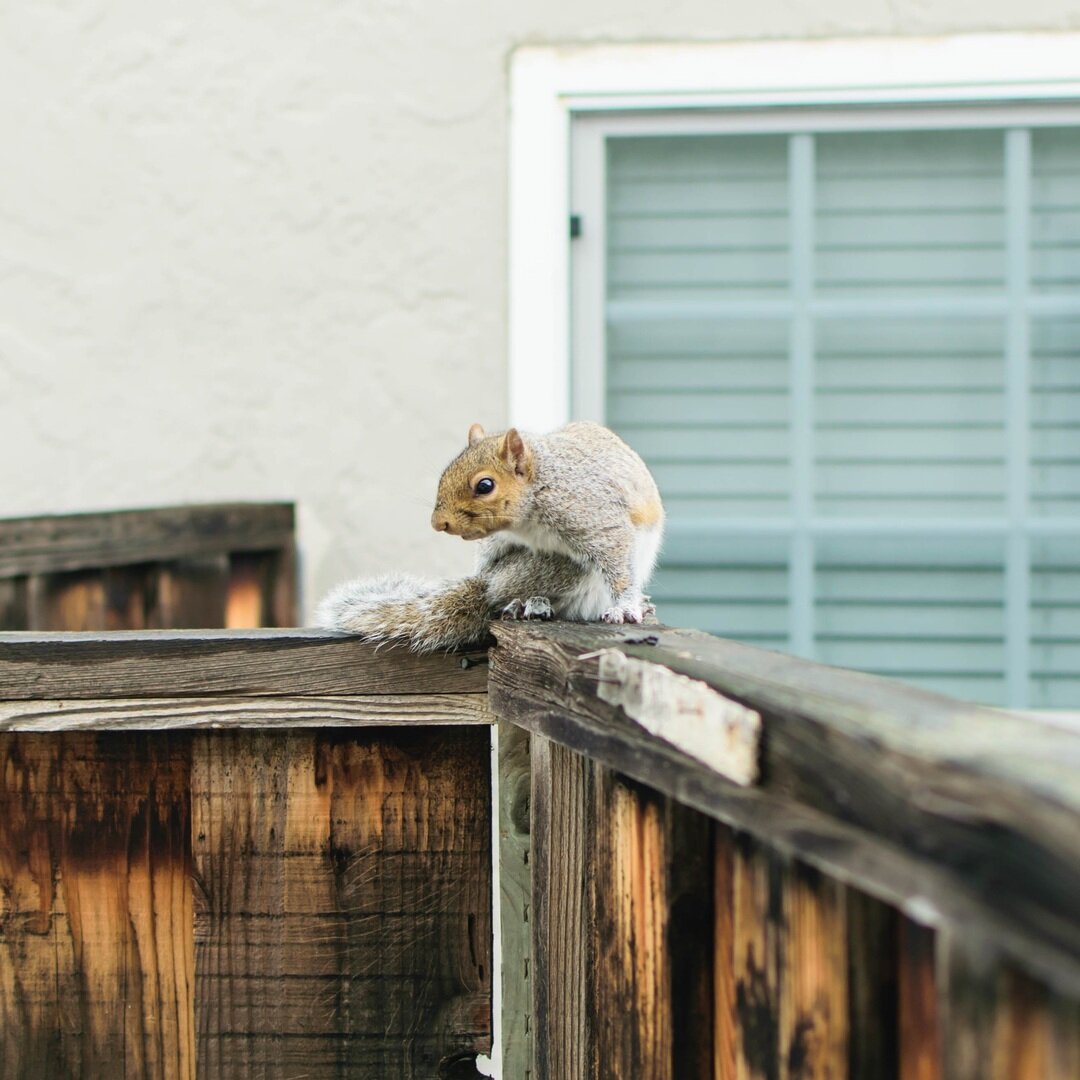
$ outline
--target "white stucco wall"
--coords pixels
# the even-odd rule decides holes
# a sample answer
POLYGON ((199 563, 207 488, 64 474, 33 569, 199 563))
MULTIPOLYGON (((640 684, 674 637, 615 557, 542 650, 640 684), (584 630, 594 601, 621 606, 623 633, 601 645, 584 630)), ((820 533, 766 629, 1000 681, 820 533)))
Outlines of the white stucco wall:
POLYGON ((36 1, 4 7, 0 36, 0 516, 228 499, 292 498, 299 503, 306 609, 335 579, 395 567, 439 574, 464 571, 472 559, 467 545, 431 533, 427 522, 436 477, 475 419, 495 427, 505 419, 507 82, 510 52, 519 44, 931 33, 959 30, 1079 28, 1080 11, 1071 0, 773 0, 721 5, 709 0, 633 3, 622 0, 437 3, 433 0, 191 3, 180 6, 122 0, 36 1))

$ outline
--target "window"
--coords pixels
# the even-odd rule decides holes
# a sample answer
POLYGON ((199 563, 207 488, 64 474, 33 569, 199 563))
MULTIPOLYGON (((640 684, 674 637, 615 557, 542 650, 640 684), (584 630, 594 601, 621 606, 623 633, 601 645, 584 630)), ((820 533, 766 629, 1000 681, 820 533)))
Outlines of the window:
POLYGON ((873 115, 829 116, 832 130, 814 131, 812 116, 792 132, 664 134, 664 121, 582 124, 574 142, 583 227, 603 234, 577 261, 585 283, 603 281, 598 311, 583 289, 573 320, 604 322, 583 332, 602 342, 600 350, 573 358, 576 365, 602 367, 577 378, 574 412, 603 418, 641 452, 656 473, 669 510, 669 538, 654 592, 666 620, 847 666, 898 676, 948 693, 989 703, 1060 707, 1080 705, 1080 126, 1056 125, 1052 108, 1034 124, 1015 126, 976 110, 945 128, 920 128, 926 113, 891 111, 879 131, 873 115))

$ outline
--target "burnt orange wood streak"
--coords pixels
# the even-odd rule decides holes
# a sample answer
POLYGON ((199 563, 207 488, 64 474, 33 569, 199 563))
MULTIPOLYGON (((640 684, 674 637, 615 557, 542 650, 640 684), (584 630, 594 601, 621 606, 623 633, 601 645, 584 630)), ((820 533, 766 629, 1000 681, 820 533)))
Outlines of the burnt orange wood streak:
POLYGON ((190 877, 189 740, 186 735, 69 733, 61 735, 0 735, 0 1053, 5 1077, 99 1077, 120 1075, 186 1079, 194 1076, 193 990, 194 986, 193 913, 190 877))

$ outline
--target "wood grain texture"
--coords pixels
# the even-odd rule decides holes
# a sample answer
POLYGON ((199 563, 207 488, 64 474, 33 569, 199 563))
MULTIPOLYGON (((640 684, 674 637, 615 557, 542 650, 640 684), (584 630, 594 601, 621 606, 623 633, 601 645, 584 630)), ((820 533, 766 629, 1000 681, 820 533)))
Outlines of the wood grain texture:
POLYGON ((40 574, 214 555, 232 551, 265 551, 285 548, 293 542, 294 512, 292 504, 254 504, 234 503, 0 520, 0 578, 21 574, 40 574))
POLYGON ((738 1038, 737 1015, 735 915, 736 849, 735 835, 730 828, 716 823, 714 827, 713 877, 713 1015, 712 1032, 714 1080, 737 1080, 738 1073, 737 1056, 738 1038))
POLYGON ((189 1078, 194 1076, 192 903, 188 789, 190 746, 187 736, 100 735, 82 733, 57 736, 0 734, 0 1052, 5 1078, 136 1077, 189 1078))
POLYGON ((673 1080, 673 1024, 671 994, 671 958, 666 939, 668 926, 667 867, 669 858, 663 797, 598 766, 595 773, 595 846, 588 864, 596 938, 591 1007, 595 1027, 594 1076, 620 1080, 648 1077, 652 1080, 673 1080))
POLYGON ((494 711, 639 779, 729 824, 751 829, 778 849, 890 903, 910 906, 938 920, 977 921, 1019 964, 1065 993, 1080 993, 1080 918, 1074 901, 1080 890, 1080 785, 1074 763, 1080 759, 1080 734, 955 702, 897 683, 832 669, 697 634, 649 627, 648 631, 552 624, 540 628, 504 623, 493 627, 498 643, 491 653, 490 693, 494 711), (641 729, 598 697, 596 649, 611 646, 704 680, 763 714, 765 730, 760 790, 742 791, 641 729))
POLYGON ((197 883, 196 970, 200 1075, 239 1077, 435 1077, 453 1061, 466 1062, 490 1048, 491 965, 489 744, 486 731, 452 728, 436 730, 199 733, 194 737, 192 787, 194 863, 197 883))
POLYGON ((735 1004, 737 1037, 735 1048, 737 1080, 780 1080, 780 1034, 781 1012, 780 991, 782 920, 782 865, 778 859, 746 835, 736 835, 734 853, 733 916, 735 1004))
MULTIPOLYGON (((529 977, 531 950, 530 906, 531 902, 530 831, 530 800, 531 778, 530 739, 527 732, 505 722, 498 729, 499 851, 499 886, 502 953, 502 1059, 504 1076, 529 1080, 532 1071, 531 988, 529 977)), ((452 701, 462 700, 463 696, 455 696, 452 701)))
POLYGON ((532 777, 531 782, 530 864, 532 869, 531 950, 533 1072, 538 1080, 591 1080, 595 1018, 588 997, 593 957, 588 948, 592 933, 587 855, 590 851, 593 796, 591 767, 582 756, 540 737, 531 738, 532 777))
POLYGON ((780 1030, 781 1048, 780 1077, 784 1080, 844 1080, 848 1075, 848 976, 846 891, 841 884, 797 863, 784 874, 782 960, 780 987, 780 1030))
POLYGON ((229 563, 227 554, 220 554, 163 562, 153 571, 153 587, 149 597, 146 618, 146 628, 155 630, 178 629, 211 629, 225 626, 226 603, 228 584, 229 563))
POLYGON ((343 697, 235 697, 116 699, 96 701, 0 701, 0 731, 131 730, 171 730, 193 728, 291 728, 298 727, 492 724, 493 719, 486 694, 408 694, 343 697))
POLYGON ((46 700, 223 695, 237 696, 485 693, 487 679, 482 654, 471 653, 475 663, 462 654, 416 655, 405 650, 377 646, 326 630, 156 631, 89 634, 54 634, 0 633, 0 700, 46 700))
POLYGON ((899 916, 895 909, 855 889, 849 889, 847 893, 849 1014, 850 1039, 849 1074, 852 1078, 871 1077, 881 1080, 897 1080, 899 1063, 898 940, 899 916))
POLYGON ((942 1076, 942 1041, 940 1004, 937 984, 934 931, 903 917, 899 925, 899 962, 898 985, 899 1013, 899 1080, 939 1080, 942 1076))

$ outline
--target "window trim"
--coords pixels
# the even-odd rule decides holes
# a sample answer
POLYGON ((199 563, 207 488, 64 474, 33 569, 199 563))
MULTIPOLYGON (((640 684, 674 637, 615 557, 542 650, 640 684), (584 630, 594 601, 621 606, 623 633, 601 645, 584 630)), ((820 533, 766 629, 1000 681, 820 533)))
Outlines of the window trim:
MULTIPOLYGON (((1080 109, 1080 32, 1053 33, 984 33, 925 38, 861 38, 757 42, 520 48, 512 56, 510 82, 509 207, 508 409, 511 422, 533 430, 550 430, 571 418, 571 320, 569 218, 572 211, 571 142, 575 119, 597 116, 643 132, 658 110, 686 112, 674 128, 669 114, 664 130, 702 130, 719 122, 761 130, 770 121, 762 110, 785 110, 790 132, 791 110, 814 106, 818 131, 823 109, 850 124, 853 113, 875 106, 921 106, 927 122, 947 122, 950 109, 965 105, 1007 105, 1020 111, 1014 123, 1030 123, 1026 108, 1056 101, 1080 109), (723 120, 706 118, 700 111, 711 110, 723 120)), ((578 399, 593 413, 598 388, 595 373, 578 387, 578 399)), ((591 230, 574 243, 601 245, 604 238, 594 219, 591 230)))

